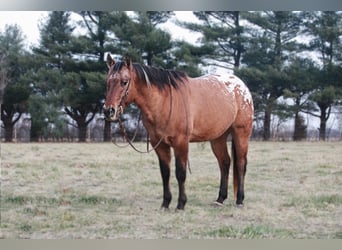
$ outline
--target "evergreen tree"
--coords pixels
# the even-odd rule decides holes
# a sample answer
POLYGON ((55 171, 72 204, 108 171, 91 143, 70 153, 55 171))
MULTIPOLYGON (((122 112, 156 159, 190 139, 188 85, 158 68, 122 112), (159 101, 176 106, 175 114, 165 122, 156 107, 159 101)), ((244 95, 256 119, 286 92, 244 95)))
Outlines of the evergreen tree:
POLYGON ((7 67, 6 55, 2 50, 0 57, 0 108, 3 102, 3 98, 5 89, 8 83, 7 67))
POLYGON ((27 103, 30 93, 29 87, 21 82, 20 78, 26 71, 28 67, 27 61, 29 57, 27 52, 24 49, 24 43, 23 45, 24 38, 21 31, 17 25, 5 26, 5 31, 0 34, 0 48, 1 70, 1 87, 2 91, 1 95, 1 118, 5 131, 5 141, 10 143, 13 139, 13 126, 17 123, 21 116, 27 109, 27 103))
POLYGON ((267 11, 265 12, 251 12, 245 13, 245 17, 249 22, 258 27, 250 29, 250 38, 246 48, 242 61, 247 67, 237 72, 247 83, 253 93, 255 100, 256 112, 263 115, 263 140, 269 140, 271 136, 271 117, 277 108, 278 104, 277 99, 282 96, 284 90, 289 83, 288 75, 283 71, 285 63, 288 59, 289 55, 293 54, 295 49, 298 49, 299 47, 295 40, 300 31, 300 17, 298 13, 283 11, 267 11))
POLYGON ((209 53, 211 53, 203 47, 199 47, 195 46, 183 41, 173 43, 175 48, 169 58, 171 58, 165 67, 173 69, 181 70, 185 72, 192 77, 196 77, 201 76, 202 72, 199 66, 202 62, 201 61, 201 57, 209 53))
POLYGON ((308 48, 319 53, 322 66, 321 71, 316 80, 316 86, 314 86, 314 90, 310 97, 310 99, 319 107, 319 114, 311 113, 313 116, 319 117, 320 121, 319 134, 320 140, 326 140, 326 124, 330 116, 333 104, 342 99, 341 86, 342 79, 341 74, 341 68, 339 65, 342 61, 341 51, 342 49, 342 12, 326 11, 328 12, 314 12, 308 13, 308 20, 306 23, 307 31, 309 35, 314 36, 308 48))
MULTIPOLYGON (((119 12, 90 11, 83 11, 78 13, 82 18, 83 20, 80 24, 82 28, 86 28, 87 34, 81 38, 88 45, 79 47, 88 49, 85 51, 80 50, 80 53, 84 54, 86 53, 95 59, 96 66, 93 70, 101 71, 105 71, 106 67, 104 62, 105 60, 104 56, 106 52, 110 51, 114 53, 118 52, 117 45, 118 41, 114 38, 115 34, 111 31, 111 27, 117 22, 120 22, 120 16, 123 15, 119 12)), ((78 40, 80 37, 77 37, 78 40)))
POLYGON ((293 140, 296 141, 305 140, 307 136, 307 125, 306 127, 305 122, 303 116, 299 114, 296 114, 295 119, 295 130, 293 134, 293 140))
POLYGON ((209 53, 201 60, 206 64, 222 66, 233 68, 239 68, 244 47, 245 38, 244 35, 244 30, 240 23, 240 18, 241 16, 239 11, 202 11, 198 12, 194 12, 195 16, 203 22, 201 24, 189 23, 182 23, 181 25, 189 29, 203 33, 202 45, 200 46, 209 53))
POLYGON ((99 72, 98 73, 92 72, 81 72, 77 73, 71 72, 66 75, 66 82, 69 84, 61 90, 61 96, 64 104, 69 104, 64 106, 64 109, 67 115, 68 115, 76 122, 76 126, 79 132, 78 137, 80 142, 85 142, 87 137, 87 129, 88 125, 99 111, 102 107, 101 103, 104 91, 103 84, 98 84, 105 80, 104 79, 103 73, 99 72))
POLYGON ((125 55, 130 55, 134 61, 142 62, 145 60, 147 65, 165 67, 166 63, 169 59, 169 55, 168 51, 172 48, 171 37, 169 33, 163 31, 157 27, 157 24, 164 22, 171 16, 171 13, 155 12, 136 12, 134 17, 130 18, 125 14, 122 14, 121 23, 115 23, 113 27, 113 31, 120 41, 121 50, 120 54, 125 55))
MULTIPOLYGON (((83 39, 87 41, 88 45, 88 53, 96 58, 92 71, 96 70, 105 73, 107 69, 106 65, 104 62, 104 54, 109 51, 112 53, 118 52, 117 45, 118 41, 114 38, 115 36, 111 30, 112 25, 121 21, 122 13, 118 12, 89 11, 83 11, 78 13, 82 16, 83 22, 80 24, 88 30, 87 35, 83 39)), ((111 122, 104 120, 104 141, 111 141, 111 122)), ((84 48, 84 45, 79 47, 84 48)), ((103 80, 103 84, 105 84, 103 80)))
POLYGON ((53 136, 63 137, 63 133, 65 129, 65 117, 61 109, 62 105, 60 98, 60 90, 63 85, 64 76, 63 71, 51 68, 38 59, 37 54, 32 57, 36 60, 32 64, 32 69, 26 73, 22 81, 26 81, 31 87, 32 94, 30 94, 28 111, 29 111, 31 118, 31 128, 30 133, 31 141, 38 141, 47 138, 49 133, 49 125, 55 128, 56 134, 53 136))
MULTIPOLYGON (((55 11, 50 13, 48 20, 41 29, 41 42, 39 47, 34 49, 35 53, 42 63, 43 67, 40 71, 40 79, 36 85, 41 85, 36 87, 42 93, 43 85, 47 85, 47 90, 44 95, 46 102, 51 102, 55 99, 56 108, 65 112, 76 123, 70 123, 77 127, 78 131, 78 138, 80 142, 86 141, 86 133, 88 125, 100 109, 100 105, 105 89, 105 84, 101 84, 104 80, 104 72, 98 73, 99 67, 98 58, 95 59, 91 52, 94 49, 88 39, 84 37, 78 37, 73 34, 74 27, 70 24, 70 12, 55 11), (94 78, 96 78, 97 86, 93 87, 94 78), (94 70, 93 74, 89 73, 94 70)), ((55 117, 52 121, 57 121, 59 117, 55 117)))
POLYGON ((60 100, 60 94, 63 87, 66 72, 71 71, 75 66, 71 51, 71 38, 74 28, 69 24, 70 16, 70 12, 54 11, 49 13, 47 20, 40 25, 40 42, 38 46, 32 48, 35 60, 32 66, 34 70, 27 76, 28 80, 32 82, 32 88, 34 95, 30 96, 29 109, 31 117, 31 141, 37 141, 47 136, 48 125, 63 119, 63 114, 61 110, 62 104, 60 100), (57 110, 60 112, 51 112, 51 110, 57 110), (51 117, 53 113, 56 117, 51 117))
POLYGON ((310 59, 297 57, 291 60, 289 65, 285 67, 285 73, 288 75, 290 84, 289 83, 284 91, 284 98, 293 100, 294 104, 289 107, 294 115, 295 122, 294 125, 294 131, 293 140, 301 140, 305 138, 301 137, 304 135, 304 121, 300 115, 300 112, 304 112, 306 113, 315 111, 315 108, 309 100, 309 96, 315 86, 315 82, 319 73, 319 67, 310 59))

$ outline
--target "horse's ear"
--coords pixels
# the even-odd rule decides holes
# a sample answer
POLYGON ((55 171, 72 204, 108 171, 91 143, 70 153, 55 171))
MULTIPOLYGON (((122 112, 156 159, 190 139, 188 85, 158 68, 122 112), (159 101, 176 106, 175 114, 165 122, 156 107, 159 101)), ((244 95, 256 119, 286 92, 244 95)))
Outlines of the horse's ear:
POLYGON ((125 66, 127 66, 130 70, 132 66, 132 61, 130 57, 126 56, 124 60, 125 66))
POLYGON ((114 59, 111 57, 110 53, 109 52, 107 55, 106 64, 107 62, 107 67, 110 69, 112 65, 116 64, 115 63, 114 59))

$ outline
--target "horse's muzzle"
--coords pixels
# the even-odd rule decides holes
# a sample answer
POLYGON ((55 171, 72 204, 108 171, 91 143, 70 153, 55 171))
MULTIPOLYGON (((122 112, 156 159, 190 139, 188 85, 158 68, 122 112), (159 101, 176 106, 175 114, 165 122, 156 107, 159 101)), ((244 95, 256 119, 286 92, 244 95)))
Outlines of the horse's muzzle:
POLYGON ((118 109, 113 108, 112 106, 108 107, 108 108, 104 106, 103 109, 104 115, 106 120, 111 121, 112 121, 112 122, 117 120, 119 115, 118 109))

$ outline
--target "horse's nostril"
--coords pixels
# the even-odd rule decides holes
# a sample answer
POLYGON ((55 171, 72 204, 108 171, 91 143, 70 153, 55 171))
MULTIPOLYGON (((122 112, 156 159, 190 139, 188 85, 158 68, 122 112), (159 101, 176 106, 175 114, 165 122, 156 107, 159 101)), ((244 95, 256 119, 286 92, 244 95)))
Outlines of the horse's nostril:
POLYGON ((110 108, 109 110, 109 114, 111 118, 115 113, 115 109, 114 108, 110 108))
POLYGON ((105 108, 104 111, 104 115, 108 118, 112 117, 115 113, 115 109, 112 107, 108 108, 105 108))

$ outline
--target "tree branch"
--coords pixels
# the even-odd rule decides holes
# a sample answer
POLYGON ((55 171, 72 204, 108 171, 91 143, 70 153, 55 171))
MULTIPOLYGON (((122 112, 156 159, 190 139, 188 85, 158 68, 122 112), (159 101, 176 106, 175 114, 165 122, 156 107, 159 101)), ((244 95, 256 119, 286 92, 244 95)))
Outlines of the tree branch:
POLYGON ((93 18, 93 17, 90 11, 87 11, 87 13, 89 17, 92 21, 94 23, 97 25, 99 24, 99 22, 93 18))
POLYGON ((89 24, 88 25, 88 21, 86 19, 85 15, 82 15, 82 17, 84 21, 84 22, 86 25, 90 33, 90 34, 93 38, 97 36, 96 35, 93 31, 89 24))
POLYGON ((327 115, 325 119, 328 120, 330 116, 332 107, 333 106, 329 106, 327 115))
POLYGON ((73 124, 74 123, 70 123, 68 120, 67 123, 68 124, 75 128, 78 128, 78 126, 73 124))
POLYGON ((12 126, 19 120, 22 114, 23 113, 19 112, 19 115, 13 120, 11 124, 12 124, 12 126))
POLYGON ((75 115, 66 107, 65 106, 64 110, 67 114, 68 115, 74 120, 76 120, 75 117, 75 115))
POLYGON ((96 113, 94 112, 92 112, 92 114, 90 118, 86 121, 86 125, 88 125, 94 118, 96 113))
POLYGON ((315 117, 320 118, 320 115, 318 115, 309 111, 305 110, 301 110, 301 112, 311 115, 315 117))

